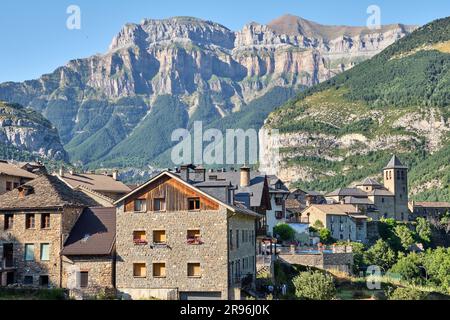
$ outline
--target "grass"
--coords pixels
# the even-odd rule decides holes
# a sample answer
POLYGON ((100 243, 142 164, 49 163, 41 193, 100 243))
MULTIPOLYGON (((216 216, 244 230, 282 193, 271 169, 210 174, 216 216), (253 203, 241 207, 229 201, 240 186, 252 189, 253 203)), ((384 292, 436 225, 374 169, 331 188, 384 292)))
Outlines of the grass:
POLYGON ((0 300, 66 300, 65 291, 62 289, 15 289, 4 288, 0 290, 0 300))

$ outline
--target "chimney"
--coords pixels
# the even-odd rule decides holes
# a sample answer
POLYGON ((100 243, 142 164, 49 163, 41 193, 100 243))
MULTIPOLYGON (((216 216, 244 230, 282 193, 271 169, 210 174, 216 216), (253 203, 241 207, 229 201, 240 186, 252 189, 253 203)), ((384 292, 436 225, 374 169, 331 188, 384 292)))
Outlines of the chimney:
POLYGON ((59 175, 60 177, 64 177, 64 168, 62 165, 59 170, 59 175))
POLYGON ((198 167, 194 169, 194 176, 193 180, 196 182, 204 182, 206 179, 206 169, 202 167, 198 167))
POLYGON ((183 179, 185 181, 189 181, 189 169, 190 165, 183 165, 182 167, 181 165, 180 171, 180 175, 181 179, 183 179))
POLYGON ((118 181, 119 180, 118 175, 118 170, 114 170, 112 174, 112 178, 116 181, 118 181))
POLYGON ((242 166, 240 170, 240 187, 248 187, 250 184, 250 168, 246 166, 242 166))

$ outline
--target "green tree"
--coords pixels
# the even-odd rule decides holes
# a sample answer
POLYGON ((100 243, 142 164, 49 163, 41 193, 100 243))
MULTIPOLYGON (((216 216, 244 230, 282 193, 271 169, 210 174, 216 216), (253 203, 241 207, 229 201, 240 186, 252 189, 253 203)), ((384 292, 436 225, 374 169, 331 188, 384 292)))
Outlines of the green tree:
POLYGON ((381 239, 379 239, 370 249, 366 251, 364 259, 366 264, 371 265, 375 265, 381 267, 385 271, 389 270, 396 262, 396 255, 395 251, 391 248, 387 242, 381 239))
POLYGON ((404 250, 408 250, 412 244, 413 245, 415 243, 413 234, 411 230, 405 225, 397 225, 394 229, 394 231, 396 235, 400 240, 402 247, 404 250))
POLYGON ((422 266, 422 258, 420 254, 412 253, 399 259, 397 262, 390 270, 391 273, 395 273, 400 275, 402 279, 411 282, 417 283, 417 284, 421 282, 422 266))
POLYGON ((389 296, 389 300, 421 300, 425 299, 427 295, 423 292, 416 289, 410 288, 400 288, 402 287, 395 289, 389 296))
POLYGON ((417 219, 416 232, 422 242, 426 244, 430 244, 431 241, 432 231, 430 222, 427 219, 420 217, 418 218, 417 219))
POLYGON ((275 236, 278 236, 280 240, 285 241, 292 241, 295 239, 295 235, 296 233, 294 229, 287 224, 280 224, 274 227, 274 232, 275 236))
POLYGON ((292 282, 295 288, 295 294, 298 299, 317 300, 330 300, 335 298, 336 294, 336 290, 333 277, 329 274, 325 274, 322 272, 317 271, 313 272, 303 272, 293 279, 292 282))
POLYGON ((323 225, 322 221, 318 220, 316 220, 313 225, 314 228, 318 230, 323 229, 324 227, 324 223, 323 225))
POLYGON ((423 261, 423 265, 427 272, 427 274, 431 283, 441 288, 445 292, 450 293, 450 248, 438 248, 434 250, 429 249, 424 255, 423 261))
POLYGON ((320 241, 324 244, 331 244, 335 241, 334 240, 332 237, 331 231, 325 228, 319 230, 320 241))

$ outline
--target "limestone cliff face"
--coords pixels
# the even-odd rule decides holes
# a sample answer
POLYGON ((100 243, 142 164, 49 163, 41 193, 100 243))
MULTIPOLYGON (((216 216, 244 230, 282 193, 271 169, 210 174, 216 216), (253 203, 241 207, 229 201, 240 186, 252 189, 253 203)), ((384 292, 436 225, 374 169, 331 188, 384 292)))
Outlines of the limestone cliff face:
MULTIPOLYGON (((373 31, 363 28, 341 27, 326 27, 293 16, 285 16, 267 25, 252 23, 245 26, 242 30, 234 32, 216 23, 193 18, 179 17, 163 20, 145 20, 138 24, 127 24, 112 41, 108 51, 104 54, 72 61, 52 73, 30 82, 0 84, 0 99, 21 104, 42 112, 56 126, 70 154, 77 155, 80 144, 86 144, 86 136, 100 136, 103 144, 107 133, 111 136, 111 130, 115 130, 113 138, 108 138, 107 144, 111 148, 137 130, 147 116, 152 114, 153 105, 159 96, 168 95, 176 97, 184 107, 189 115, 195 114, 201 103, 206 104, 212 113, 218 112, 221 117, 226 117, 276 87, 299 89, 316 84, 333 76, 378 53, 387 46, 411 32, 413 28, 400 25, 387 26, 373 31), (288 28, 294 21, 299 27, 294 30, 288 28)), ((83 150, 91 149, 97 142, 90 142, 83 150)), ((106 149, 97 156, 105 156, 106 149)), ((83 156, 74 158, 84 161, 83 156)))
POLYGON ((58 132, 49 122, 36 112, 25 109, 19 105, 9 104, 0 102, 0 147, 11 147, 17 150, 27 152, 45 158, 55 160, 67 160, 68 157, 59 139, 58 132))

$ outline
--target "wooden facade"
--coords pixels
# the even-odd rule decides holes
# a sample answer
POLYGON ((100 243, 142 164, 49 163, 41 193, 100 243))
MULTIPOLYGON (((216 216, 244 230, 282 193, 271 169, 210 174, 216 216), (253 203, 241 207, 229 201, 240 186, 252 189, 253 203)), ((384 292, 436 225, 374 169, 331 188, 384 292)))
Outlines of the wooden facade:
POLYGON ((219 206, 218 203, 180 182, 167 176, 164 176, 149 185, 144 189, 128 198, 125 202, 125 212, 133 212, 135 207, 134 204, 135 200, 146 200, 146 211, 155 211, 154 208, 155 199, 165 199, 165 211, 171 212, 178 211, 189 211, 189 199, 200 199, 200 206, 199 210, 219 210, 219 206))

